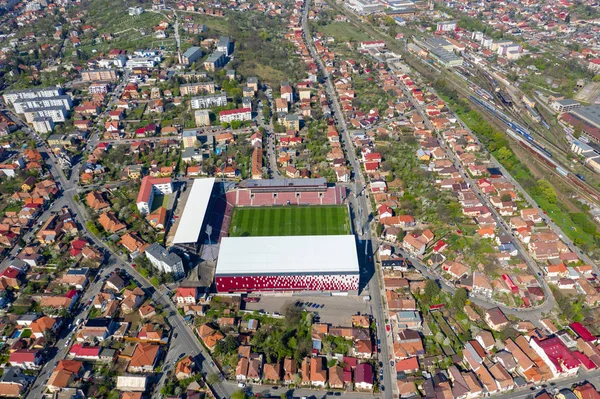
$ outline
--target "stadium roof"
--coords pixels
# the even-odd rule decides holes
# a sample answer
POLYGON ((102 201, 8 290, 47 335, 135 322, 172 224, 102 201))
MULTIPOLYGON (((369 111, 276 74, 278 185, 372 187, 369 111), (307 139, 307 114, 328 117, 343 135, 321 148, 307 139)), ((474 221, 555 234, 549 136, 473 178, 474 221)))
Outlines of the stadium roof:
POLYGON ((270 179, 266 180, 260 179, 253 179, 247 180, 246 185, 247 188, 265 187, 283 187, 296 186, 303 187, 312 186, 316 187, 319 186, 326 185, 326 178, 313 178, 311 179, 270 179))
POLYGON ((358 273, 359 269, 355 239, 353 235, 332 235, 330 236, 282 236, 260 237, 224 237, 221 241, 218 260, 215 275, 239 275, 274 274, 325 273, 358 273))
POLYGON ((204 179, 195 179, 194 181, 173 240, 173 244, 184 244, 197 242, 200 235, 206 213, 215 181, 215 178, 206 178, 204 179))

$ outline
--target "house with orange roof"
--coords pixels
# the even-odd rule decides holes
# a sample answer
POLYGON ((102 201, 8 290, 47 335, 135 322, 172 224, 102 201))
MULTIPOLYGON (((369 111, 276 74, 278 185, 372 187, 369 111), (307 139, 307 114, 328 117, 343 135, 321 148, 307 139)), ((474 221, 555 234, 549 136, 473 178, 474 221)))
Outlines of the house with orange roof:
POLYGON ((164 336, 164 332, 162 328, 157 327, 153 324, 149 323, 145 323, 141 328, 137 335, 138 340, 142 341, 151 342, 166 342, 166 338, 164 336))
POLYGON ((560 264, 546 266, 546 269, 547 277, 551 279, 567 278, 569 275, 568 268, 562 263, 558 263, 560 264))
POLYGON ((204 344, 211 352, 219 341, 225 338, 225 337, 220 331, 212 329, 206 325, 204 325, 199 328, 199 332, 201 339, 204 344), (210 329, 213 332, 209 332, 210 329))
POLYGON ((323 358, 318 356, 310 359, 310 385, 318 387, 324 387, 327 382, 327 369, 324 368, 323 363, 323 358))
POLYGON ((60 360, 54 371, 50 376, 47 383, 47 387, 50 392, 57 392, 68 387, 73 383, 75 379, 79 378, 83 367, 83 362, 72 360, 60 360))
POLYGON ((395 366, 397 374, 398 373, 403 373, 407 374, 414 373, 418 371, 420 367, 419 365, 418 358, 416 357, 409 357, 411 358, 403 359, 401 360, 396 362, 395 366))
POLYGON ((146 219, 150 225, 156 229, 160 230, 164 230, 166 226, 167 214, 167 209, 161 206, 147 216, 146 219))
POLYGON ((92 209, 96 211, 101 211, 110 207, 109 203, 105 201, 101 194, 97 191, 90 191, 86 196, 86 202, 88 206, 92 209))
POLYGON ((270 364, 268 363, 264 365, 263 370, 263 380, 267 382, 277 383, 281 378, 281 365, 280 363, 276 363, 270 364))
POLYGON ((195 365, 195 363, 191 356, 187 356, 180 360, 177 364, 175 368, 175 375, 177 380, 181 380, 189 378, 193 376, 195 365))
POLYGON ((586 382, 574 388, 573 392, 578 399, 600 399, 600 394, 590 382, 586 382))
POLYGON ((49 311, 56 311, 64 309, 70 310, 74 302, 72 298, 65 296, 42 296, 39 300, 39 304, 41 308, 45 308, 49 311))
POLYGON ((514 388, 514 380, 504 367, 501 364, 497 363, 492 366, 489 369, 490 374, 494 377, 497 387, 500 392, 505 392, 514 388))
POLYGON ((51 333, 54 334, 62 324, 56 320, 58 319, 48 317, 46 316, 42 316, 31 323, 30 328, 34 337, 39 338, 43 337, 47 334, 51 333))
POLYGON ((117 233, 126 229, 127 226, 119 221, 116 216, 113 212, 107 212, 102 214, 101 214, 98 220, 99 224, 103 227, 103 229, 109 233, 117 233))
POLYGON ((333 389, 341 389, 345 386, 344 379, 344 370, 340 365, 336 365, 329 368, 328 373, 329 378, 328 381, 329 387, 333 389))
POLYGON ((305 357, 302 362, 301 365, 301 379, 302 377, 301 384, 304 385, 310 385, 311 383, 311 377, 310 373, 311 367, 311 358, 307 357, 305 357))
POLYGON ((133 258, 143 252, 145 248, 148 244, 146 243, 134 233, 127 233, 122 236, 119 243, 125 247, 129 252, 131 257, 133 258))
POLYGON ((448 273, 453 279, 458 280, 465 276, 469 273, 470 269, 466 266, 461 263, 452 261, 447 261, 442 265, 442 269, 448 273))
POLYGON ((353 350, 354 356, 358 358, 365 359, 370 359, 373 353, 373 349, 372 344, 370 339, 368 340, 358 340, 354 343, 353 350))
POLYGON ((136 347, 127 368, 127 371, 133 373, 148 373, 153 372, 159 357, 161 351, 160 346, 152 343, 139 343, 136 347))
POLYGON ((483 228, 478 230, 478 233, 481 238, 486 238, 493 239, 496 237, 495 232, 493 228, 483 228))
POLYGON ((298 372, 295 360, 287 357, 284 359, 283 366, 284 371, 283 382, 286 384, 290 384, 294 383, 294 375, 298 372))
POLYGON ((123 312, 127 314, 132 313, 143 303, 145 298, 145 294, 143 290, 139 287, 135 287, 133 290, 127 289, 123 292, 123 300, 121 303, 121 308, 123 312))
POLYGON ((178 306, 192 305, 196 304, 198 300, 197 291, 197 287, 178 287, 175 295, 174 299, 178 306))

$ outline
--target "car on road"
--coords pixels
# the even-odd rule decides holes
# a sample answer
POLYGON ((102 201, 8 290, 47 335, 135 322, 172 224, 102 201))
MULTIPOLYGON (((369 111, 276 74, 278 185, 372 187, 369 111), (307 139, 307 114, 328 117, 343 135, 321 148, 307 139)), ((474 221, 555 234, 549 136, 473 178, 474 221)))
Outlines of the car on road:
POLYGON ((178 336, 178 333, 175 333, 174 336, 175 340, 178 336))
POLYGON ((246 386, 246 384, 242 382, 240 382, 236 385, 240 388, 245 388, 246 386))
POLYGON ((381 361, 380 360, 379 365, 380 368, 383 367, 383 362, 381 361))

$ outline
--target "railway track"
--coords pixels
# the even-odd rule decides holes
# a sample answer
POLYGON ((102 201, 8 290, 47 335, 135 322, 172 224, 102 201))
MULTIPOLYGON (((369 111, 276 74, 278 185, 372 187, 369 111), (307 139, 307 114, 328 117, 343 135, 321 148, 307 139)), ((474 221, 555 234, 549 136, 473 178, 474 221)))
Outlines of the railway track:
MULTIPOLYGON (((536 133, 535 139, 544 144, 544 147, 552 156, 556 155, 554 165, 550 166, 543 156, 538 153, 532 152, 537 156, 533 159, 544 165, 544 169, 551 170, 553 174, 560 176, 560 180, 569 187, 581 195, 581 197, 594 204, 600 206, 600 192, 593 187, 586 183, 577 179, 573 173, 569 172, 564 175, 557 171, 557 167, 566 171, 561 165, 568 164, 566 157, 566 151, 558 147, 549 141, 544 137, 538 133, 536 133), (568 178, 572 175, 574 179, 568 178), (548 151, 549 147, 553 152, 548 151)), ((453 86, 460 94, 468 99, 470 104, 476 109, 486 115, 492 115, 492 123, 504 131, 506 126, 500 126, 500 122, 486 109, 469 98, 474 94, 468 89, 461 86, 450 79, 453 86)), ((514 117, 516 110, 510 109, 507 116, 514 117)), ((517 118, 519 123, 522 122, 522 116, 517 118)), ((526 123, 522 123, 529 129, 531 127, 526 123)), ((521 141, 517 140, 524 148, 525 146, 521 141)), ((503 107, 503 112, 509 107, 503 107)))

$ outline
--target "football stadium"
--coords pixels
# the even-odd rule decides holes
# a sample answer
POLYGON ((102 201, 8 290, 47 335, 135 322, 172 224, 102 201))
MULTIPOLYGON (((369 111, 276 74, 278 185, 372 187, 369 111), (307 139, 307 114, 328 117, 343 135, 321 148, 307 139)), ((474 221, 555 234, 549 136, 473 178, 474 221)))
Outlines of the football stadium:
POLYGON ((216 291, 224 293, 319 291, 324 292, 357 292, 359 285, 359 268, 355 238, 352 234, 350 215, 345 201, 347 189, 342 186, 329 185, 324 178, 311 179, 249 180, 221 195, 221 189, 213 189, 214 179, 196 179, 174 236, 173 244, 187 249, 198 248, 207 242, 218 243, 218 254, 215 273, 216 291), (209 241, 205 232, 207 224, 211 226, 212 235, 209 241))

